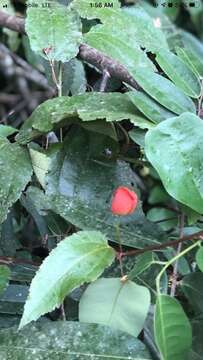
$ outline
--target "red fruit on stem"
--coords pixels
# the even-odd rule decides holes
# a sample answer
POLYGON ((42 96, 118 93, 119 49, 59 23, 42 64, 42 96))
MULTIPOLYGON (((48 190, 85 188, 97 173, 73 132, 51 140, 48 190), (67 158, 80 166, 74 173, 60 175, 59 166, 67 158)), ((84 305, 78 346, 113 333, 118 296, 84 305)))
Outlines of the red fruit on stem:
POLYGON ((122 187, 118 187, 113 196, 111 206, 111 210, 114 215, 129 215, 133 213, 136 208, 138 204, 138 197, 136 193, 126 187, 120 186, 122 187))

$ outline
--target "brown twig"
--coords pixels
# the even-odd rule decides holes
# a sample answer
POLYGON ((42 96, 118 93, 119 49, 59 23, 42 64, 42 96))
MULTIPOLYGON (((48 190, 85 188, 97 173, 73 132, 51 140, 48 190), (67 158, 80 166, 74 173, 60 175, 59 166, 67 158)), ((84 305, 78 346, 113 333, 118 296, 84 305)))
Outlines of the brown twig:
MULTIPOLYGON (((24 77, 28 80, 33 82, 45 89, 50 91, 53 95, 53 90, 49 85, 47 79, 36 69, 35 69, 24 60, 16 54, 9 50, 5 45, 1 44, 0 45, 0 58, 1 62, 0 64, 2 68, 8 77, 10 76, 11 77, 15 75, 24 77)), ((1 18, 1 13, 0 15, 0 20, 1 18)))
POLYGON ((146 248, 140 249, 127 251, 122 253, 122 256, 134 256, 139 255, 148 251, 156 251, 164 249, 168 247, 173 247, 181 243, 192 240, 196 240, 203 239, 203 230, 200 231, 195 233, 194 234, 185 236, 180 239, 180 238, 177 240, 173 240, 162 243, 164 244, 160 244, 144 247, 146 248))
MULTIPOLYGON (((105 55, 101 52, 85 44, 80 44, 79 50, 78 57, 82 60, 94 66, 98 69, 103 72, 105 69, 109 74, 110 76, 115 78, 130 85, 135 89, 140 90, 141 88, 125 67, 117 61, 112 59, 111 57, 105 55)), ((0 10, 0 26, 5 27, 18 32, 22 34, 26 34, 25 29, 25 23, 24 19, 15 16, 11 16, 4 12, 0 10)))
POLYGON ((20 33, 25 34, 24 24, 24 20, 23 18, 11 15, 2 11, 0 11, 0 26, 8 28, 12 30, 20 33))

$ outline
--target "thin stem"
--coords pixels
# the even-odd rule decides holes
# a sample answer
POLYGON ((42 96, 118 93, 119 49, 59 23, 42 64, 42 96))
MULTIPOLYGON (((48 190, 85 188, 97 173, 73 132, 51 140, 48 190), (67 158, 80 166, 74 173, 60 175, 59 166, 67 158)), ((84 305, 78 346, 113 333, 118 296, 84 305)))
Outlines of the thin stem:
POLYGON ((64 302, 63 302, 60 307, 61 311, 61 316, 63 321, 66 321, 66 317, 64 305, 64 302))
POLYGON ((122 250, 122 246, 120 234, 120 225, 119 221, 116 225, 116 233, 118 241, 119 247, 118 259, 119 261, 121 273, 121 277, 125 276, 124 275, 123 267, 122 258, 123 251, 122 250))
POLYGON ((100 86, 100 92, 104 92, 106 89, 108 81, 110 77, 110 74, 109 73, 105 68, 102 75, 102 80, 100 86))
MULTIPOLYGON (((175 295, 176 287, 177 283, 178 269, 178 258, 175 262, 173 270, 172 279, 171 290, 170 294, 173 298, 175 295)), ((180 231, 179 232, 179 239, 182 239, 183 237, 184 223, 185 219, 184 214, 181 214, 179 218, 179 227, 180 231)), ((181 251, 182 247, 182 243, 179 243, 178 246, 176 253, 177 256, 181 251)))
POLYGON ((52 77, 52 79, 57 89, 57 92, 59 88, 58 83, 57 77, 56 74, 54 65, 54 61, 52 61, 52 60, 48 58, 51 69, 52 77))
POLYGON ((60 61, 59 67, 59 71, 58 82, 58 97, 61 97, 62 96, 63 86, 63 65, 60 61))
POLYGON ((160 294, 160 281, 163 274, 169 266, 173 264, 173 262, 178 260, 179 258, 183 256, 197 246, 199 246, 200 242, 200 241, 197 242, 191 245, 187 248, 168 261, 166 264, 159 273, 157 277, 156 278, 156 283, 157 293, 160 294))
POLYGON ((120 128, 124 135, 126 140, 126 144, 124 144, 128 146, 130 142, 129 136, 128 133, 124 128, 118 121, 117 123, 116 123, 119 128, 120 128))

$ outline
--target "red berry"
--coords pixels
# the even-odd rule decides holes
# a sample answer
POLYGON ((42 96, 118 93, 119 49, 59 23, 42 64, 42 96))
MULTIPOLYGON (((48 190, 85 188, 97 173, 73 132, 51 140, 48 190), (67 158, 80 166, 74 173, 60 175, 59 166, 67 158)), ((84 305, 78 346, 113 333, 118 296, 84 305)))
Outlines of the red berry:
POLYGON ((111 210, 113 214, 118 215, 129 215, 133 213, 136 208, 138 204, 138 197, 136 193, 126 187, 118 187, 114 194, 112 199, 111 210))

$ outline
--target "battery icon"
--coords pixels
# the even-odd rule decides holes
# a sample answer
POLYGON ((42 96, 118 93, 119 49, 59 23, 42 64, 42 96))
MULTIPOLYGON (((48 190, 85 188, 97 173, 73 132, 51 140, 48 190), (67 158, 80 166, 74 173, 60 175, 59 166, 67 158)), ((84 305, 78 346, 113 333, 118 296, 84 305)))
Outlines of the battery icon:
POLYGON ((189 7, 195 7, 196 3, 195 5, 195 2, 190 2, 189 5, 189 7))

